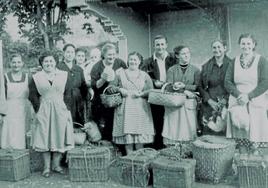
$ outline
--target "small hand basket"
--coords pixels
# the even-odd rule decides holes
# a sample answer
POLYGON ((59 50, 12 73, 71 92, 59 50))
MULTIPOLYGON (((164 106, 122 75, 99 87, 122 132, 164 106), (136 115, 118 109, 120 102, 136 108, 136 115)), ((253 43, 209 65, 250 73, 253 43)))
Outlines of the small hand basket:
POLYGON ((108 108, 116 107, 120 105, 122 102, 122 97, 120 93, 111 94, 107 95, 109 94, 105 94, 106 90, 111 87, 113 86, 109 86, 105 88, 103 92, 104 93, 100 95, 101 100, 103 105, 108 108))
POLYGON ((170 92, 165 91, 165 87, 170 84, 173 84, 171 83, 165 83, 161 89, 153 89, 153 90, 149 92, 148 102, 152 104, 154 104, 169 107, 180 107, 184 105, 186 99, 186 95, 182 93, 170 92))

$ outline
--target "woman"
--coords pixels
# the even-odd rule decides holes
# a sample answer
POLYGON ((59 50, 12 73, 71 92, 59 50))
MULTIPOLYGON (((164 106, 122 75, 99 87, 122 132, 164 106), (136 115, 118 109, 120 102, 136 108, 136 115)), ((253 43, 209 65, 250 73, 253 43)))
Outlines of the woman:
POLYGON ((128 57, 128 69, 120 69, 117 73, 116 77, 112 84, 118 86, 119 90, 123 97, 123 103, 115 109, 114 118, 113 138, 113 142, 120 145, 125 145, 126 152, 128 154, 135 149, 143 148, 143 144, 148 143, 152 143, 154 139, 154 129, 151 111, 150 106, 145 98, 148 94, 149 90, 153 88, 153 84, 151 79, 148 74, 143 71, 139 70, 139 66, 142 60, 142 56, 136 52, 131 52, 128 57))
POLYGON ((208 126, 209 121, 215 121, 216 115, 218 111, 220 114, 222 109, 227 107, 228 93, 224 87, 224 80, 227 68, 231 60, 225 53, 226 51, 226 44, 222 41, 217 39, 211 43, 212 52, 214 56, 206 62, 202 67, 200 79, 199 88, 198 88, 202 98, 201 111, 200 118, 200 122, 203 126, 202 127, 202 133, 204 134, 221 135, 225 135, 226 129, 226 122, 224 127, 220 127, 218 123, 216 129, 211 130, 208 126))
POLYGON ((66 104, 68 109, 70 110, 72 115, 73 121, 78 123, 83 124, 85 123, 84 114, 84 105, 83 105, 86 100, 88 92, 88 90, 85 79, 83 69, 77 65, 75 63, 75 46, 72 44, 66 44, 63 49, 64 53, 64 61, 57 64, 57 68, 61 70, 69 72, 68 73, 67 82, 64 94, 64 100, 66 104))
POLYGON ((4 119, 4 123, 2 128, 1 143, 1 148, 24 149, 26 148, 26 131, 30 128, 31 120, 31 105, 28 99, 29 92, 28 85, 28 74, 22 71, 24 63, 20 54, 15 54, 11 56, 11 60, 10 64, 11 71, 4 75, 5 81, 5 88, 7 105, 7 109, 6 116, 4 119))
POLYGON ((94 95, 94 92, 92 88, 91 87, 91 80, 89 67, 91 66, 90 63, 87 62, 86 56, 87 52, 85 48, 77 48, 75 52, 75 56, 76 64, 82 68, 83 70, 84 75, 85 79, 88 89, 88 95, 86 100, 84 104, 84 116, 85 122, 87 122, 92 118, 91 111, 91 101, 94 95))
POLYGON ((33 75, 33 79, 30 83, 30 94, 29 98, 33 105, 35 111, 37 115, 36 127, 33 134, 34 137, 33 142, 33 149, 39 152, 43 152, 44 162, 44 169, 42 174, 45 178, 50 176, 50 166, 51 154, 53 156, 52 170, 59 173, 63 173, 63 169, 60 167, 60 163, 61 155, 67 150, 72 148, 74 144, 73 137, 73 129, 71 113, 67 108, 64 102, 63 98, 68 78, 68 73, 57 69, 54 54, 49 51, 47 51, 40 56, 39 61, 43 70, 33 75))
POLYGON ((91 72, 91 79, 92 87, 94 90, 95 96, 92 102, 92 113, 94 121, 98 124, 101 129, 101 131, 103 139, 110 141, 112 140, 113 119, 113 115, 114 111, 112 108, 105 108, 103 104, 101 102, 100 96, 103 92, 105 88, 109 85, 110 82, 114 80, 115 72, 113 72, 120 68, 126 68, 126 63, 121 60, 117 58, 116 57, 116 46, 110 43, 108 43, 103 46, 101 51, 103 59, 95 64, 92 69, 91 72))
POLYGON ((267 104, 268 102, 266 94, 268 87, 268 64, 267 60, 256 52, 255 51, 257 43, 253 36, 250 34, 241 34, 238 41, 242 53, 235 58, 234 62, 229 64, 226 74, 225 81, 225 88, 230 93, 228 110, 229 110, 227 125, 227 137, 246 139, 253 143, 252 146, 253 152, 257 152, 258 143, 262 142, 267 143, 268 141, 268 129, 267 104))
POLYGON ((170 68, 167 73, 167 82, 172 84, 173 90, 186 93, 187 98, 185 104, 181 107, 177 108, 173 108, 165 107, 164 124, 163 130, 162 134, 165 145, 173 145, 177 143, 187 142, 192 140, 196 137, 197 121, 196 107, 197 105, 195 92, 196 92, 200 76, 200 70, 194 66, 190 64, 190 49, 185 46, 179 46, 174 48, 175 57, 178 59, 178 63, 170 68))

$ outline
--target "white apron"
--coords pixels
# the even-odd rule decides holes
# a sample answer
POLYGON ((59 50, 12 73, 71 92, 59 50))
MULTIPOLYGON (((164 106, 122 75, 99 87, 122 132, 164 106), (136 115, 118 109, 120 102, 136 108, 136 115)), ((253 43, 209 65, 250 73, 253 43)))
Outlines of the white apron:
MULTIPOLYGON (((234 131, 230 118, 228 118, 227 125, 227 137, 238 137, 247 138, 251 141, 256 142, 268 142, 268 129, 267 106, 268 101, 266 93, 250 100, 248 104, 249 120, 249 132, 247 133, 243 130, 234 131), (248 136, 240 136, 240 132, 244 132, 248 136)), ((240 64, 240 56, 236 57, 235 61, 234 70, 234 81, 239 91, 246 94, 250 93, 253 89, 257 87, 258 79, 258 67, 260 56, 261 55, 257 54, 252 65, 247 69, 243 69, 240 64)), ((230 95, 229 100, 229 110, 233 106, 238 105, 236 98, 230 95)), ((243 108, 247 108, 246 104, 243 108)))
POLYGON ((27 73, 24 82, 11 82, 6 74, 5 76, 7 81, 7 114, 4 119, 4 123, 2 129, 1 144, 1 148, 26 149, 25 135, 27 127, 30 126, 31 120, 31 105, 28 99, 29 92, 28 85, 28 77, 27 73))

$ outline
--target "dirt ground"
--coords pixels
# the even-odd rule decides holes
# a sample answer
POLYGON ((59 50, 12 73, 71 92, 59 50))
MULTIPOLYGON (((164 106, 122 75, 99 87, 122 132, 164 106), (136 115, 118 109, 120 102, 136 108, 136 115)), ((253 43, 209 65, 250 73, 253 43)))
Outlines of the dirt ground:
MULTIPOLYGON (((111 181, 105 182, 72 182, 68 179, 68 175, 53 174, 48 178, 44 178, 41 174, 40 172, 35 172, 37 173, 34 173, 29 177, 23 180, 16 182, 0 181, 0 188, 111 188, 115 187, 120 188, 127 188, 131 186, 127 186, 121 185, 111 181)), ((230 176, 225 179, 219 184, 216 185, 197 182, 196 181, 193 187, 194 188, 233 188, 238 187, 237 182, 237 181, 234 176, 230 176)))

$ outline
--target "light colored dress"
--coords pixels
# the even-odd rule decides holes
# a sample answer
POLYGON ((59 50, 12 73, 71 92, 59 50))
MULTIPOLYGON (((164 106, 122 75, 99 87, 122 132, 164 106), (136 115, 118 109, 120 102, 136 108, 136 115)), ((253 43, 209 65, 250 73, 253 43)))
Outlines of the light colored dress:
MULTIPOLYGON (((251 99, 248 104, 243 106, 248 111, 249 117, 249 130, 247 131, 244 129, 240 129, 232 125, 232 120, 231 122, 230 114, 228 114, 227 123, 227 137, 240 138, 246 138, 254 142, 268 142, 268 124, 267 109, 268 99, 266 93, 264 93, 257 97, 251 99)), ((255 58, 251 66, 246 69, 242 68, 240 61, 240 56, 236 56, 234 64, 234 82, 238 90, 242 93, 247 94, 256 88, 258 83, 258 66, 260 58, 260 54, 256 54, 255 58)), ((229 100, 229 109, 237 105, 237 100, 234 96, 230 95, 229 100)))
POLYGON ((152 82, 148 74, 140 70, 137 77, 132 77, 128 74, 128 70, 120 69, 117 73, 115 81, 115 85, 128 90, 129 92, 129 96, 123 98, 122 104, 115 109, 114 118, 113 137, 113 141, 117 144, 122 144, 145 143, 152 143, 154 138, 154 129, 151 111, 150 106, 145 98, 141 97, 135 98, 131 95, 132 92, 141 91, 153 88, 152 82))
POLYGON ((29 92, 28 85, 28 74, 23 73, 23 77, 22 81, 16 81, 10 80, 11 73, 8 77, 8 74, 5 75, 6 83, 6 98, 7 110, 2 129, 1 142, 1 148, 6 149, 6 148, 19 149, 26 149, 26 132, 30 125, 31 121, 31 105, 28 99, 29 92))
MULTIPOLYGON (((184 141, 188 141, 192 140, 196 137, 197 119, 197 110, 196 112, 197 103, 196 99, 186 99, 185 104, 181 107, 175 108, 165 107, 164 123, 163 130, 162 134, 164 143, 166 145, 174 144, 178 142, 184 141)), ((185 72, 182 71, 179 64, 175 65, 168 70, 167 77, 167 82, 173 83, 178 82, 182 82, 186 85, 186 89, 193 92, 197 89, 198 80, 200 75, 200 71, 194 66, 189 64, 185 72)))
POLYGON ((36 128, 34 132, 33 148, 38 151, 51 151, 64 152, 69 149, 73 148, 74 144, 73 131, 73 125, 70 111, 67 108, 64 102, 63 97, 65 87, 67 79, 67 72, 58 70, 56 70, 55 76, 52 83, 50 83, 45 72, 41 71, 33 75, 33 79, 40 97, 40 105, 39 109, 37 113, 37 123, 36 128))

